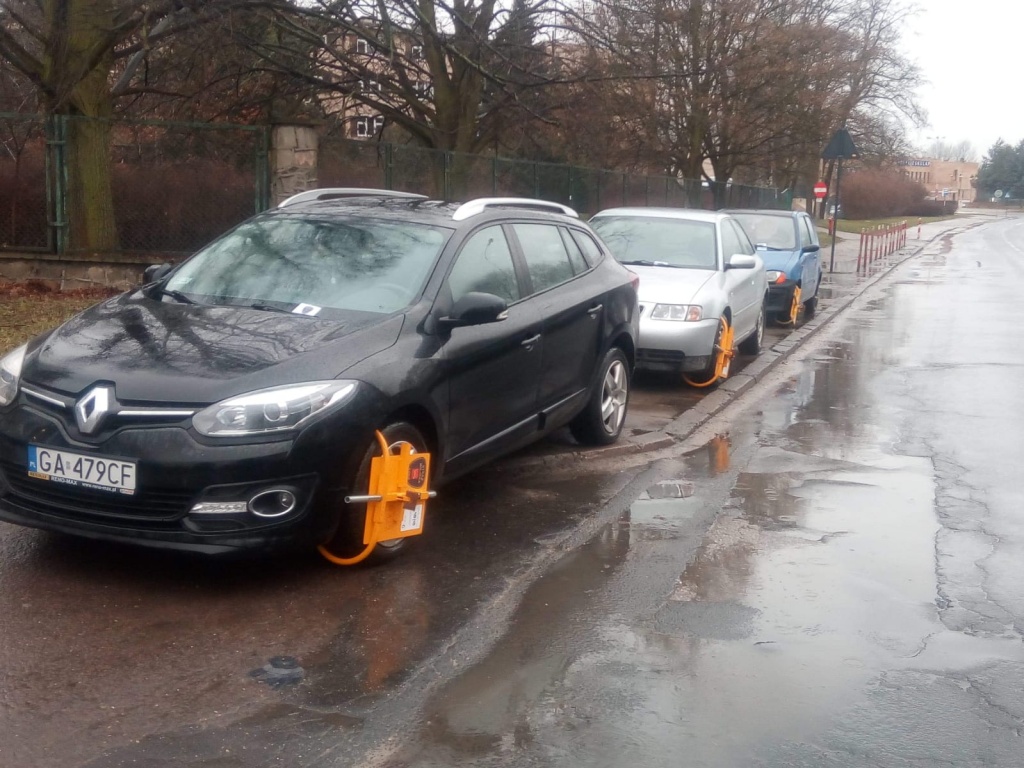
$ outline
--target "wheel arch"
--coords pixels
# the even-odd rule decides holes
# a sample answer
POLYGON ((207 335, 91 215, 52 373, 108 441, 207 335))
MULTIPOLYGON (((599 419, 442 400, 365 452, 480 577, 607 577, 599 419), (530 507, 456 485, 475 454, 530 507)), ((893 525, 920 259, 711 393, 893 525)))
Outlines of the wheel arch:
MULTIPOLYGON (((418 404, 411 403, 402 406, 388 415, 384 422, 389 424, 401 421, 407 422, 417 429, 427 441, 431 454, 435 456, 439 463, 441 451, 443 447, 440 441, 438 426, 428 409, 418 404)), ((440 464, 435 462, 434 468, 435 473, 440 470, 440 464)))
POLYGON ((622 350, 626 357, 631 371, 635 368, 636 350, 634 341, 629 333, 623 331, 613 338, 608 348, 617 347, 622 350))

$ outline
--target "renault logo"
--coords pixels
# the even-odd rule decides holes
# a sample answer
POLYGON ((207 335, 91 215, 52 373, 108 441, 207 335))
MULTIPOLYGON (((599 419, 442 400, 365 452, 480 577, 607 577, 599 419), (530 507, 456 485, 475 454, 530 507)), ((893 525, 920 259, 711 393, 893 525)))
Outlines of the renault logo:
POLYGON ((112 403, 114 399, 112 387, 101 385, 93 388, 78 401, 74 409, 77 426, 83 434, 92 434, 98 430, 105 416, 110 412, 112 403))

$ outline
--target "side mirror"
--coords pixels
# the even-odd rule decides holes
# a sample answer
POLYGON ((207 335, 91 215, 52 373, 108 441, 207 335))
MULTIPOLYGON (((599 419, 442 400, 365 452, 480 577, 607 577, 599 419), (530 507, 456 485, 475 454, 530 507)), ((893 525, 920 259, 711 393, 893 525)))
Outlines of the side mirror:
POLYGON ((143 284, 149 284, 158 281, 167 275, 174 266, 169 263, 157 264, 146 267, 143 274, 143 284))
POLYGON ((506 319, 507 315, 507 302, 497 295, 481 292, 469 292, 456 301, 448 317, 440 318, 439 322, 442 327, 448 328, 479 325, 496 322, 506 319))
POLYGON ((802 253, 812 253, 820 251, 820 245, 814 244, 809 244, 802 247, 802 253))
POLYGON ((735 254, 727 259, 725 266, 725 270, 736 269, 754 269, 757 265, 757 258, 744 254, 735 254))

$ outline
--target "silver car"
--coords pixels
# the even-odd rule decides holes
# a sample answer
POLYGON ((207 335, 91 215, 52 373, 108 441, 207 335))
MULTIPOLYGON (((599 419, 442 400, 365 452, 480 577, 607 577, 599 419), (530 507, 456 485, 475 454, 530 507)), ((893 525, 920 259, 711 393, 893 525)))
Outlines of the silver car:
POLYGON ((708 386, 728 375, 729 360, 736 348, 747 354, 759 353, 763 337, 768 286, 764 265, 741 226, 729 214, 670 208, 624 208, 607 209, 594 216, 590 222, 619 262, 639 275, 640 330, 636 364, 644 368, 680 371, 691 385, 708 386))

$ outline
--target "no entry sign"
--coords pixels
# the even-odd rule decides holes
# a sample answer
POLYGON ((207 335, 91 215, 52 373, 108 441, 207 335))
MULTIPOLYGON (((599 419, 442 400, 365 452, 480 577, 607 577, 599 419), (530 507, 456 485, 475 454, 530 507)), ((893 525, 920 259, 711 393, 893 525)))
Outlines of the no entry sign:
POLYGON ((824 199, 827 193, 827 187, 825 183, 820 181, 815 184, 813 188, 814 194, 816 199, 820 200, 824 199))

